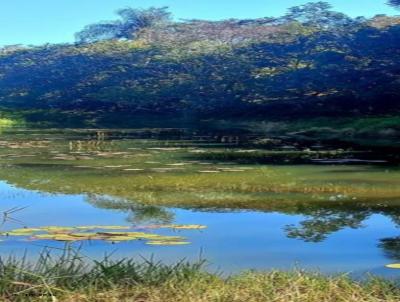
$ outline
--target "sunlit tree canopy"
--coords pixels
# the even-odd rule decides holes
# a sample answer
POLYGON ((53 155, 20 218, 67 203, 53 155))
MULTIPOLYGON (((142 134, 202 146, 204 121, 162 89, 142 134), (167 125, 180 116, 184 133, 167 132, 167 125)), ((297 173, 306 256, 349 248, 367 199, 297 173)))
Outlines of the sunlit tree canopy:
POLYGON ((0 101, 2 106, 16 107, 97 110, 121 110, 139 112, 179 113, 201 115, 235 115, 240 114, 290 116, 327 115, 391 114, 400 110, 400 17, 380 15, 371 18, 352 18, 335 10, 326 2, 316 2, 290 8, 282 18, 234 19, 216 21, 198 20, 173 21, 167 8, 132 9, 127 7, 118 11, 118 19, 89 25, 76 35, 77 44, 49 45, 35 47, 11 46, 0 49, 0 101))

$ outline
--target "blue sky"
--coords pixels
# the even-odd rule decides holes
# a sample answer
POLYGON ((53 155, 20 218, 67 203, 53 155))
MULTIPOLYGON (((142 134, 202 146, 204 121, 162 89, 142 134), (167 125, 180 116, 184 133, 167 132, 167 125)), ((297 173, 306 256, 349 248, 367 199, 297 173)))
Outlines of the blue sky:
MULTIPOLYGON (((73 42, 73 34, 88 24, 103 20, 113 19, 115 9, 128 6, 140 8, 145 8, 151 6, 169 6, 176 19, 185 18, 211 19, 242 18, 250 18, 282 15, 288 7, 303 4, 308 0, 197 0, 193 1, 183 0, 0 0, 0 45, 21 44, 42 44, 47 42, 56 43, 73 42)), ((346 13, 352 16, 372 16, 376 14, 385 13, 391 15, 400 13, 385 5, 386 0, 329 0, 335 9, 346 13)))

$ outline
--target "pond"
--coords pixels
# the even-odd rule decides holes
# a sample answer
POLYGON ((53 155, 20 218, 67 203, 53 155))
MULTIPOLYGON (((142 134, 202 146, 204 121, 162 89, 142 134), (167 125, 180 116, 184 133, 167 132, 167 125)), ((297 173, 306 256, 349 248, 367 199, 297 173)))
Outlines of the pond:
POLYGON ((365 151, 316 145, 289 144, 282 139, 262 137, 258 134, 223 130, 215 131, 184 128, 154 129, 52 129, 40 130, 15 128, 2 132, 0 138, 0 212, 4 212, 4 220, 1 225, 0 257, 28 255, 33 260, 46 247, 56 253, 67 247, 79 250, 85 257, 96 259, 109 255, 116 258, 152 258, 169 263, 184 259, 195 261, 201 258, 209 262, 209 269, 228 273, 251 269, 265 270, 302 268, 326 273, 349 272, 357 276, 368 272, 385 276, 399 276, 398 270, 386 269, 385 265, 400 261, 400 169, 398 165, 365 151))

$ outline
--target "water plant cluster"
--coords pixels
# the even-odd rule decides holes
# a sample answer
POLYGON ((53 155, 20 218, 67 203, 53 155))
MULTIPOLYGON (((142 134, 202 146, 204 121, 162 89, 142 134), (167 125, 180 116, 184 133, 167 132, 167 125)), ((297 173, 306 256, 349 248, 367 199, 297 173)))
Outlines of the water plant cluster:
MULTIPOLYGON (((77 226, 73 227, 59 226, 44 226, 46 227, 28 228, 21 228, 3 232, 0 235, 3 238, 24 237, 28 237, 29 240, 52 240, 66 242, 72 242, 94 240, 100 240, 114 243, 138 240, 145 240, 147 245, 181 245, 190 244, 184 237, 178 236, 169 236, 146 232, 132 231, 126 231, 133 228, 129 226, 77 226)), ((205 229, 207 226, 199 225, 155 225, 147 227, 143 226, 139 228, 146 230, 162 229, 185 230, 198 230, 205 229)))
MULTIPOLYGON (((286 145, 281 142, 258 146, 252 140, 259 141, 258 136, 248 135, 231 135, 186 133, 180 129, 146 129, 133 130, 86 130, 82 129, 56 130, 30 130, 18 129, 5 133, 0 144, 0 177, 10 183, 22 188, 57 194, 84 194, 88 203, 99 208, 124 211, 132 224, 147 224, 146 220, 163 225, 174 224, 174 215, 168 207, 214 210, 250 210, 285 213, 291 215, 303 215, 305 219, 296 224, 286 226, 284 230, 289 238, 296 238, 311 242, 321 242, 330 235, 345 228, 361 228, 363 222, 374 214, 383 214, 396 223, 399 215, 400 179, 398 168, 372 152, 361 152, 349 149, 334 149, 317 145, 311 148, 296 144, 286 145), (373 159, 358 159, 366 154, 373 159)), ((42 238, 54 238, 74 241, 98 238, 104 240, 112 238, 116 241, 123 241, 123 236, 113 238, 95 231, 79 237, 57 236, 42 233, 42 238)), ((382 238, 384 249, 392 251, 397 238, 382 238)), ((126 240, 136 238, 138 234, 131 234, 126 240)))

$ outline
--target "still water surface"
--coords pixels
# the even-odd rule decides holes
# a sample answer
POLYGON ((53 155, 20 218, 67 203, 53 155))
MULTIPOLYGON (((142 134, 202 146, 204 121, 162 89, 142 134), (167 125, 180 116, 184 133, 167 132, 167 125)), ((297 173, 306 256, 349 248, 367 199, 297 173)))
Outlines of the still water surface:
POLYGON ((195 261, 200 257, 209 260, 209 270, 221 270, 228 273, 249 269, 291 269, 295 267, 317 270, 328 273, 350 272, 356 275, 368 272, 386 276, 400 276, 397 271, 386 269, 384 265, 400 261, 400 171, 397 166, 378 162, 360 162, 356 165, 344 164, 343 159, 357 160, 357 153, 341 150, 288 146, 280 142, 260 144, 260 138, 210 133, 195 133, 182 129, 103 130, 37 130, 13 129, 2 133, 0 139, 0 211, 23 207, 1 226, 0 256, 21 255, 26 252, 33 258, 45 247, 63 248, 66 242, 50 240, 36 240, 31 236, 6 236, 7 232, 20 227, 112 225, 129 227, 163 235, 184 236, 191 244, 175 246, 151 246, 140 240, 115 243, 99 240, 91 240, 66 243, 78 249, 87 257, 97 259, 109 254, 116 258, 153 258, 167 262, 175 262, 184 258, 195 261), (200 230, 146 229, 151 226, 166 224, 200 224, 208 227, 200 230))

